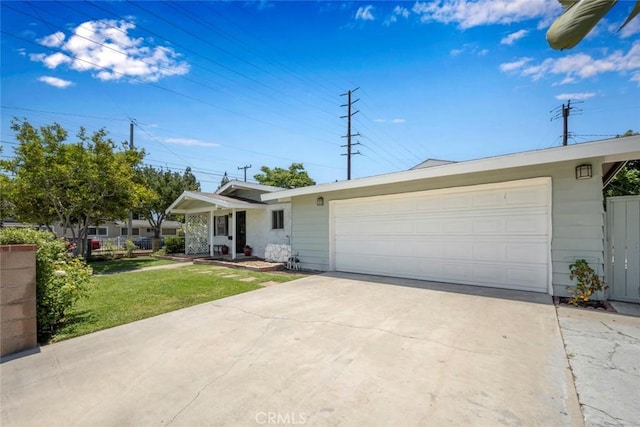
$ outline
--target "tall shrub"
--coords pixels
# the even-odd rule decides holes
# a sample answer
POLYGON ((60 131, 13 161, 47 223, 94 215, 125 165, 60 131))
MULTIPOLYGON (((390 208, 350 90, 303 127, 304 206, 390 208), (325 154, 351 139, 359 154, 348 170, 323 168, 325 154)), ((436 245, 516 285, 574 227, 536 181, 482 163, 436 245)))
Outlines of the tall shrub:
POLYGON ((172 236, 165 239, 165 247, 167 253, 185 253, 185 237, 176 237, 172 236))
POLYGON ((46 341, 55 331, 64 318, 65 314, 86 291, 90 282, 91 270, 82 259, 68 256, 65 242, 51 233, 28 229, 0 229, 0 244, 6 245, 13 244, 37 244, 36 261, 36 293, 38 338, 40 342, 46 341))

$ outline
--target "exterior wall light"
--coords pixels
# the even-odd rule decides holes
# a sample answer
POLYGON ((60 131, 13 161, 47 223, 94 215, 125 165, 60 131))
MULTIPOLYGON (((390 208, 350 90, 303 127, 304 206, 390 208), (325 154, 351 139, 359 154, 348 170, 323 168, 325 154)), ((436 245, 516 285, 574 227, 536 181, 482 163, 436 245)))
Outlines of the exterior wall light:
POLYGON ((592 168, 591 164, 583 164, 576 167, 576 179, 579 180, 584 179, 588 179, 592 177, 592 168))
POLYGON ((316 201, 317 206, 323 206, 324 204, 324 198, 322 197, 318 197, 316 201))

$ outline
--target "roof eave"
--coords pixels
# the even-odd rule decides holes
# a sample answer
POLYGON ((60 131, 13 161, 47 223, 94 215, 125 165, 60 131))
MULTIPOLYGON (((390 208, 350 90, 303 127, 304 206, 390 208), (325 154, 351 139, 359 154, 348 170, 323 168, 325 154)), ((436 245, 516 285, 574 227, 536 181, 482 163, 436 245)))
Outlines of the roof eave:
POLYGON ((511 154, 443 165, 433 168, 422 168, 333 183, 321 184, 309 187, 303 187, 274 193, 264 194, 260 197, 263 201, 351 189, 404 182, 423 179, 489 171, 550 163, 601 157, 607 162, 629 157, 640 157, 640 134, 630 137, 618 138, 599 141, 511 154))

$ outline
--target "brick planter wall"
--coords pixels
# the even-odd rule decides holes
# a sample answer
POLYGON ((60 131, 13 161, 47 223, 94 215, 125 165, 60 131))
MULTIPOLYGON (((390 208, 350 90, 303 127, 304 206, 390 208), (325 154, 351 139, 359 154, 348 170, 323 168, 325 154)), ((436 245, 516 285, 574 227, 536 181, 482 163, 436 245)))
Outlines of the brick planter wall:
POLYGON ((1 325, 0 334, 1 338, 0 351, 1 356, 33 348, 37 345, 36 300, 36 245, 0 245, 0 309, 1 325))

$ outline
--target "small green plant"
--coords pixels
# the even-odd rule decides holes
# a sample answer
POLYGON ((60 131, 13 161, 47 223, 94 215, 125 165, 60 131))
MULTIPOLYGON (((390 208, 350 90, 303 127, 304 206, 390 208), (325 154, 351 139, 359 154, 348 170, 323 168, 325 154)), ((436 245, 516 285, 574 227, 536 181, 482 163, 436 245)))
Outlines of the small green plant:
POLYGON ((185 237, 177 237, 173 236, 165 238, 165 243, 166 253, 170 254, 175 253, 185 253, 185 237))
POLYGON ((111 241, 109 240, 105 240, 102 244, 103 253, 105 254, 106 258, 110 259, 114 260, 116 257, 117 246, 111 241))
POLYGON ((133 251, 137 249, 137 247, 134 242, 130 239, 129 239, 125 242, 125 246, 126 254, 127 258, 132 258, 133 256, 133 251))
POLYGON ((56 237, 51 233, 29 229, 1 229, 0 234, 0 244, 6 245, 15 244, 37 244, 36 261, 36 301, 38 342, 45 342, 53 335, 64 319, 66 312, 74 306, 78 299, 85 295, 89 286, 91 278, 91 269, 87 266, 82 258, 73 258, 68 255, 65 241, 56 237))
POLYGON ((579 259, 569 266, 570 272, 570 280, 576 280, 576 287, 567 286, 567 291, 570 295, 569 303, 575 305, 580 305, 587 304, 594 293, 606 289, 606 287, 598 275, 589 265, 585 259, 579 259))

